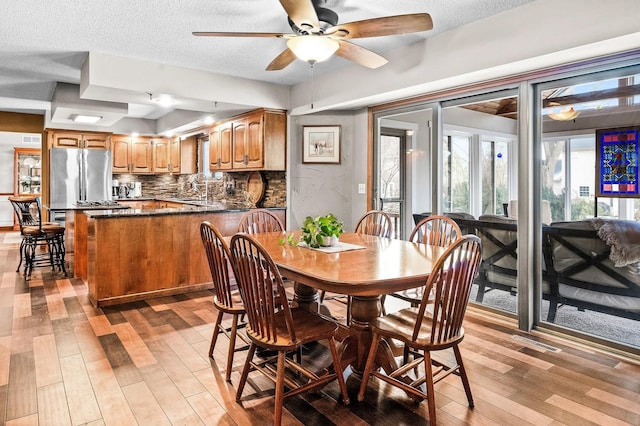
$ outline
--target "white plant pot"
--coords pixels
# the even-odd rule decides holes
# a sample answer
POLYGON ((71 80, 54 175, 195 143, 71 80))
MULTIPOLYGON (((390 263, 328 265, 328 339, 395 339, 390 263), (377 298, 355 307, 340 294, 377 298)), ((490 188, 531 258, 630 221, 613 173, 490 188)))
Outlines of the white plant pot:
POLYGON ((339 240, 338 237, 334 236, 329 237, 325 236, 322 236, 322 244, 320 244, 324 247, 328 247, 333 246, 337 244, 339 240))

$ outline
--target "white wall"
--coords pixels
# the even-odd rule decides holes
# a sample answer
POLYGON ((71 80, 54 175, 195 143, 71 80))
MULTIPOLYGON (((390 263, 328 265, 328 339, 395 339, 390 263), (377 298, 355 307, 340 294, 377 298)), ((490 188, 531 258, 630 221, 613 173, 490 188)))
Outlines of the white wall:
POLYGON ((357 193, 357 183, 366 183, 367 171, 367 155, 366 110, 356 112, 324 113, 289 118, 289 185, 288 204, 289 212, 288 229, 298 229, 306 217, 332 213, 342 221, 347 231, 353 230, 356 221, 366 210, 366 196, 357 193), (303 129, 304 125, 341 125, 340 164, 302 164, 302 147, 303 129))

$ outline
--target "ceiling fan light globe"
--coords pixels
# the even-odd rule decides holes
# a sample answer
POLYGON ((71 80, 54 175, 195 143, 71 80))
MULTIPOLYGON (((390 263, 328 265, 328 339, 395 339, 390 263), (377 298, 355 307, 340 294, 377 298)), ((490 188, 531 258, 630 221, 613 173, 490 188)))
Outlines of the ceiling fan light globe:
POLYGON ((333 55, 339 49, 339 43, 331 38, 322 36, 312 35, 305 35, 291 38, 287 42, 288 48, 300 59, 307 62, 314 63, 324 61, 333 55))

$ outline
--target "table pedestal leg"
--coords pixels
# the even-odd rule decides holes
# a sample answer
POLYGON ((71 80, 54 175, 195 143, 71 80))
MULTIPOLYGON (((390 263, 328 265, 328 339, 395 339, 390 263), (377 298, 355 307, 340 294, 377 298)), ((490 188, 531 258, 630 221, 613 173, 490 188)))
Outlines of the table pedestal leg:
MULTIPOLYGON (((369 325, 371 321, 379 316, 381 312, 380 296, 352 296, 350 336, 346 338, 343 342, 341 353, 343 368, 350 365, 353 372, 359 375, 363 372, 371 345, 372 337, 369 325)), ((390 372, 396 369, 396 365, 391 348, 386 341, 383 340, 378 348, 376 356, 376 365, 383 368, 386 372, 390 372)))
POLYGON ((328 308, 319 302, 319 297, 317 289, 316 289, 295 281, 294 288, 295 293, 294 298, 294 302, 300 307, 313 312, 319 312, 330 317, 331 315, 328 308))

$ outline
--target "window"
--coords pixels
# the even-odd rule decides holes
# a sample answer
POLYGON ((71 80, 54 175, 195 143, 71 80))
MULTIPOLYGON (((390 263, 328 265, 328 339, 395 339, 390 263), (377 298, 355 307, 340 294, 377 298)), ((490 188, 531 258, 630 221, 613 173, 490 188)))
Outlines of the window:
POLYGON ((582 197, 589 197, 590 195, 590 190, 589 186, 579 186, 579 196, 582 197))
POLYGON ((481 164, 482 182, 482 214, 503 215, 503 204, 509 202, 508 187, 508 142, 491 140, 482 142, 482 160, 481 164))
POLYGON ((444 167, 443 168, 443 189, 444 194, 443 201, 444 211, 471 213, 470 192, 470 137, 466 136, 461 136, 449 135, 445 136, 443 154, 444 167))

